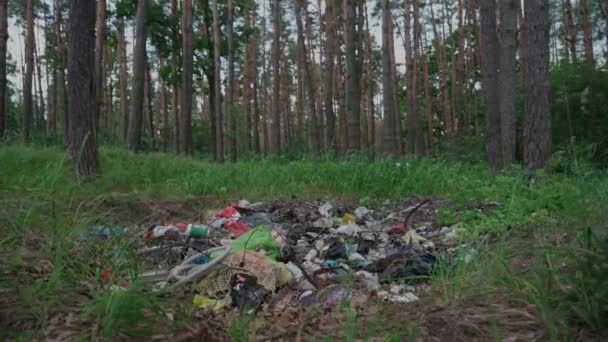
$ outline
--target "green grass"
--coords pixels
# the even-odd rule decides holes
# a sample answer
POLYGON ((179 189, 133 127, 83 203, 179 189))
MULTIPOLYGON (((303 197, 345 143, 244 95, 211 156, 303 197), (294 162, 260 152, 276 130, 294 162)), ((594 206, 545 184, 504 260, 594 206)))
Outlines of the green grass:
MULTIPOLYGON (((134 154, 115 148, 101 148, 101 177, 79 186, 72 181, 65 153, 55 148, 0 147, 0 248, 3 260, 11 275, 0 280, 0 288, 18 287, 14 303, 24 317, 32 317, 44 327, 55 312, 80 306, 82 321, 95 320, 97 328, 86 337, 98 334, 108 337, 120 333, 137 334, 135 321, 156 319, 161 313, 156 308, 157 298, 144 286, 136 286, 121 294, 103 290, 99 274, 99 264, 112 264, 116 248, 127 250, 132 240, 110 242, 106 245, 84 244, 77 239, 83 226, 112 218, 113 213, 101 205, 105 199, 119 198, 135 202, 145 199, 203 199, 218 206, 243 197, 252 201, 269 201, 297 196, 301 198, 339 198, 354 203, 378 204, 388 200, 395 203, 412 196, 452 199, 454 206, 439 213, 439 220, 446 224, 458 224, 469 241, 468 248, 461 250, 459 259, 442 261, 431 278, 432 287, 443 303, 465 303, 472 298, 502 298, 515 305, 531 305, 550 340, 578 337, 581 330, 597 336, 607 336, 602 323, 606 321, 608 277, 606 270, 608 251, 605 228, 608 222, 608 178, 606 172, 587 167, 574 167, 566 173, 540 173, 530 181, 518 168, 496 175, 481 163, 437 159, 369 160, 363 157, 335 160, 329 158, 296 160, 280 159, 247 160, 221 165, 209 161, 184 158, 162 154, 134 154), (51 271, 32 281, 27 270, 42 259, 52 264, 51 271), (515 261, 522 257, 537 261, 524 270, 515 261), (121 303, 128 303, 133 310, 124 310, 121 303), (142 310, 153 313, 142 318, 142 310)), ((247 336, 248 324, 235 320, 229 326, 229 334, 237 339, 247 336)), ((125 279, 136 272, 136 264, 128 262, 122 272, 125 279)), ((345 321, 345 335, 354 340, 353 319, 345 321)))

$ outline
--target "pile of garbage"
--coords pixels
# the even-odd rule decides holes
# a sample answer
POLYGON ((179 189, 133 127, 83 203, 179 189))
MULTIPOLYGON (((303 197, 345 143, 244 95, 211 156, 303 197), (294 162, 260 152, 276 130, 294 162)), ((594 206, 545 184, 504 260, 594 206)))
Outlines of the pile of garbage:
POLYGON ((218 212, 204 222, 166 223, 150 226, 143 235, 146 247, 135 252, 147 269, 140 278, 160 288, 178 291, 194 291, 193 303, 200 308, 217 312, 232 308, 248 313, 264 310, 279 312, 291 307, 307 308, 317 305, 333 305, 359 294, 373 294, 385 301, 395 303, 407 303, 418 300, 414 285, 424 280, 441 254, 455 250, 456 239, 454 227, 439 227, 434 220, 437 208, 445 204, 438 201, 420 200, 404 208, 372 210, 365 207, 349 208, 334 202, 310 202, 295 200, 267 205, 242 200, 218 212))

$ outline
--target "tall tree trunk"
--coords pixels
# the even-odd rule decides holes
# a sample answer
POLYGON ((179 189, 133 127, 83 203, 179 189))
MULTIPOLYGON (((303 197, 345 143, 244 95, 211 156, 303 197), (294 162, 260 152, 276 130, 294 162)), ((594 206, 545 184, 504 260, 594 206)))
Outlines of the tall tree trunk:
POLYGON ((280 114, 280 57, 280 32, 281 28, 280 21, 280 9, 279 0, 272 0, 272 7, 273 29, 272 57, 273 69, 273 87, 272 110, 273 116, 271 130, 271 140, 272 152, 278 154, 281 152, 280 114))
POLYGON ((282 140, 284 143, 283 145, 289 149, 293 148, 292 147, 292 142, 291 137, 292 129, 290 124, 291 110, 291 105, 289 89, 289 75, 288 70, 286 64, 287 57, 285 55, 282 64, 281 62, 280 83, 280 97, 281 101, 280 105, 281 109, 283 126, 283 135, 282 140))
POLYGON ((417 80, 417 65, 415 56, 418 49, 417 36, 418 31, 417 24, 418 20, 417 5, 411 0, 405 1, 405 44, 406 66, 406 81, 408 104, 407 120, 408 132, 408 145, 407 143, 408 152, 412 154, 422 154, 424 150, 420 120, 420 115, 418 105, 417 80), (412 47, 412 6, 414 6, 414 43, 412 47))
POLYGON ((8 0, 0 0, 0 141, 3 138, 7 127, 7 72, 6 72, 8 30, 8 0))
POLYGON ((124 19, 120 18, 118 21, 117 30, 117 50, 119 66, 119 76, 120 98, 120 106, 122 134, 123 141, 126 143, 127 137, 129 114, 128 103, 128 70, 127 65, 126 42, 124 28, 124 19))
POLYGON ((70 116, 69 125, 69 156, 71 160, 74 173, 77 181, 96 175, 99 171, 99 165, 96 139, 94 131, 95 83, 94 65, 95 61, 94 39, 95 35, 95 3, 87 0, 70 0, 69 42, 68 59, 69 112, 70 116))
POLYGON ((360 95, 360 91, 359 76, 357 68, 357 41, 358 39, 356 29, 356 5, 355 0, 344 0, 344 30, 345 52, 345 64, 346 68, 345 72, 346 118, 347 123, 346 128, 347 132, 346 147, 347 152, 356 151, 360 149, 360 95))
POLYGON ((507 167, 515 161, 516 141, 515 111, 516 97, 515 91, 516 87, 516 65, 517 43, 517 8, 515 2, 520 0, 499 0, 500 7, 499 8, 501 27, 500 36, 500 48, 498 86, 500 90, 499 105, 501 132, 501 141, 503 166, 507 167))
MULTIPOLYGON (((159 84, 158 95, 160 111, 161 111, 162 139, 163 152, 167 152, 169 149, 170 139, 169 122, 168 109, 168 105, 167 90, 165 85, 161 78, 159 78, 159 84)), ((161 57, 159 57, 159 71, 165 68, 164 59, 161 57)))
POLYGON ((327 135, 326 142, 328 149, 333 149, 335 152, 337 147, 336 136, 336 122, 333 104, 333 80, 335 60, 335 52, 336 36, 334 24, 335 18, 334 11, 334 7, 336 0, 326 0, 325 15, 325 54, 325 76, 323 79, 324 101, 324 111, 327 130, 327 135))
POLYGON ((464 91, 465 81, 465 42, 464 13, 465 7, 464 0, 458 0, 458 48, 456 57, 455 70, 456 78, 452 81, 455 85, 454 99, 454 119, 456 123, 454 126, 454 130, 459 131, 463 128, 465 121, 466 114, 464 109, 465 107, 465 95, 464 91))
POLYGON ((184 155, 192 155, 192 109, 193 87, 193 55, 194 51, 193 44, 193 34, 192 30, 193 22, 193 11, 192 0, 183 0, 182 31, 183 57, 182 64, 182 76, 181 116, 180 129, 181 127, 180 142, 180 153, 184 155))
POLYGON ((576 38, 576 31, 573 18, 571 0, 562 0, 563 17, 566 39, 566 50, 570 56, 572 62, 576 63, 577 59, 576 38))
MULTIPOLYGON (((429 70, 427 56, 430 55, 429 50, 426 46, 426 44, 420 44, 423 46, 422 51, 420 58, 422 64, 424 87, 425 108, 427 123, 427 133, 428 149, 427 153, 434 153, 433 115, 429 76, 429 70)), ((422 38, 417 37, 421 42, 422 38)), ((421 36, 421 32, 419 29, 419 33, 421 36)))
POLYGON ((604 20, 604 27, 605 49, 605 55, 604 55, 607 62, 608 64, 608 0, 604 0, 600 3, 600 7, 602 12, 602 16, 604 20))
MULTIPOLYGON (((375 147, 376 144, 375 129, 375 109, 374 100, 375 76, 373 73, 373 62, 372 43, 371 32, 369 28, 369 23, 367 5, 368 4, 364 3, 365 29, 366 33, 365 46, 366 71, 367 95, 367 107, 368 105, 367 114, 367 138, 368 146, 375 147)), ((374 152, 378 149, 374 148, 374 152)))
POLYGON ((26 0, 25 3, 25 13, 24 11, 26 29, 25 52, 25 60, 26 70, 24 76, 25 77, 23 87, 23 107, 22 130, 23 140, 26 144, 30 142, 30 137, 31 123, 33 116, 32 88, 34 65, 34 0, 26 0))
POLYGON ((395 111, 396 105, 395 92, 393 86, 394 85, 391 52, 394 48, 392 41, 393 25, 389 0, 382 0, 382 58, 383 80, 383 98, 384 112, 383 135, 383 149, 385 153, 397 155, 400 150, 398 137, 395 133, 394 126, 397 114, 395 111))
POLYGON ((258 88, 259 81, 257 63, 257 42, 255 42, 253 52, 256 57, 256 62, 253 68, 253 77, 252 81, 253 87, 253 126, 252 128, 253 132, 253 148, 255 153, 259 155, 261 153, 260 138, 260 129, 261 131, 260 122, 260 114, 259 93, 258 88))
POLYGON ((42 75, 41 66, 42 62, 40 56, 38 52, 38 47, 35 41, 34 46, 35 59, 36 67, 36 72, 38 88, 38 95, 39 105, 38 109, 39 109, 38 113, 39 117, 38 126, 42 131, 46 126, 45 122, 46 120, 46 111, 44 98, 42 84, 42 75))
POLYGON ((220 26, 218 6, 218 0, 213 0, 213 6, 212 10, 213 16, 213 40, 214 52, 213 56, 214 62, 214 79, 215 113, 216 134, 215 149, 215 160, 219 162, 224 162, 223 141, 223 123, 222 112, 221 89, 221 47, 220 26))
POLYGON ((235 83, 234 46, 233 23, 234 5, 233 0, 228 0, 227 7, 227 21, 226 25, 228 45, 228 68, 227 97, 227 104, 226 106, 230 114, 230 129, 231 133, 230 138, 230 157, 233 162, 237 162, 237 123, 234 105, 235 99, 235 83))
POLYGON ((430 6, 431 19, 434 36, 434 46, 439 66, 440 85, 442 110, 442 118, 444 130, 448 138, 453 135, 452 128, 452 120, 448 89, 447 65, 445 53, 439 33, 436 26, 436 21, 434 13, 433 6, 430 6))
MULTIPOLYGON (((171 102, 173 122, 173 143, 176 153, 180 153, 180 132, 181 128, 180 121, 180 100, 181 102, 180 92, 179 66, 180 66, 178 54, 180 44, 179 29, 179 23, 175 19, 174 24, 171 28, 172 45, 171 46, 171 69, 173 77, 171 102)), ((177 0, 171 0, 171 14, 177 19, 179 11, 178 3, 177 0)), ((211 118, 212 123, 214 121, 213 117, 214 113, 212 111, 211 118)), ((214 134, 215 128, 212 128, 212 135, 214 134)), ((203 11, 205 10, 203 6, 203 11)))
POLYGON ((580 0, 581 16, 582 22, 584 43, 585 57, 585 61, 589 64, 594 64, 593 42, 592 31, 590 21, 589 9, 589 5, 587 0, 580 0))
POLYGON ((148 14, 149 0, 138 0, 137 12, 135 21, 136 39, 134 48, 133 67, 133 93, 131 98, 131 102, 128 125, 127 144, 127 148, 135 152, 141 149, 142 120, 144 100, 144 82, 146 63, 146 44, 147 34, 148 14))
POLYGON ((303 67, 303 73, 304 81, 307 91, 306 98, 307 110, 310 116, 310 141, 313 154, 317 155, 320 151, 320 130, 318 125, 315 100, 315 94, 310 67, 308 62, 305 42, 301 14, 301 2, 304 0, 294 0, 294 10, 296 19, 296 23, 298 35, 298 39, 302 42, 299 47, 298 56, 303 67))
POLYGON ((95 123, 95 127, 99 126, 101 110, 103 99, 103 79, 102 75, 103 71, 103 61, 104 49, 106 26, 106 0, 97 0, 96 27, 95 52, 95 64, 96 92, 95 123))
POLYGON ((496 5, 495 1, 480 1, 481 28, 481 39, 482 58, 481 69, 482 89, 485 101, 485 126, 486 156, 487 160, 491 167, 497 170, 502 168, 502 153, 501 124, 499 108, 498 77, 499 63, 498 52, 498 43, 496 27, 496 5))
POLYGON ((156 137, 154 121, 154 111, 152 102, 152 98, 154 91, 153 81, 151 77, 150 66, 149 60, 146 55, 146 61, 145 84, 145 101, 144 103, 146 107, 148 129, 151 146, 152 151, 156 151, 156 137))
POLYGON ((64 137, 64 145, 68 147, 69 123, 68 106, 66 93, 67 93, 65 73, 66 64, 65 55, 66 50, 61 29, 62 23, 61 0, 54 0, 54 28, 56 55, 56 92, 55 103, 57 116, 61 118, 64 137))
POLYGON ((525 28, 524 71, 524 125, 523 129, 524 167, 528 170, 533 170, 545 167, 551 158, 551 145, 552 137, 550 107, 549 61, 550 56, 549 43, 549 0, 526 0, 524 4, 526 23, 525 28))
MULTIPOLYGON (((253 139, 252 117, 254 112, 252 109, 252 89, 254 68, 257 68, 255 50, 255 35, 251 34, 246 45, 243 78, 243 90, 242 103, 245 111, 247 126, 246 146, 249 152, 254 144, 253 139)), ((256 11, 254 0, 248 0, 245 2, 244 13, 244 25, 246 30, 251 30, 254 24, 252 26, 252 17, 256 11)))
MULTIPOLYGON (((299 144, 304 144, 306 140, 305 138, 304 115, 305 110, 304 109, 305 104, 304 95, 303 67, 302 62, 302 58, 296 55, 296 112, 297 117, 296 120, 298 129, 297 138, 299 144)), ((301 47, 299 46, 304 43, 298 37, 296 43, 296 51, 300 51, 301 47)))

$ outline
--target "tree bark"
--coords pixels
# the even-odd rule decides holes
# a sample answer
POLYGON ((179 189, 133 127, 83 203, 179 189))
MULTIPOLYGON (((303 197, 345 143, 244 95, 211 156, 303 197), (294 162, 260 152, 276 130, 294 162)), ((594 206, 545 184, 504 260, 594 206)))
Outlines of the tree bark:
POLYGON ((124 29, 124 18, 119 18, 117 26, 117 51, 119 63, 119 76, 120 98, 120 110, 122 121, 122 137, 124 142, 126 143, 127 137, 129 114, 128 103, 128 75, 126 51, 126 43, 124 29))
POLYGON ((76 180, 80 181, 95 175, 99 173, 99 166, 97 146, 94 130, 95 102, 95 74, 94 70, 95 56, 95 3, 87 0, 70 0, 69 40, 68 61, 69 112, 70 116, 68 137, 69 143, 68 151, 76 180))
POLYGON ((214 50, 213 48, 214 70, 214 80, 215 112, 216 110, 215 119, 216 128, 215 155, 216 162, 224 162, 223 141, 223 123, 222 112, 221 89, 221 45, 220 26, 218 6, 218 0, 213 0, 213 6, 212 10, 213 18, 213 42, 214 50))
POLYGON ((34 65, 34 0, 26 0, 25 3, 25 13, 24 11, 26 28, 25 49, 25 62, 26 68, 24 76, 25 77, 23 85, 23 105, 22 132, 23 140, 26 144, 30 142, 31 124, 33 116, 32 88, 34 65))
POLYGON ((41 64, 42 64, 40 56, 38 52, 38 47, 35 41, 34 46, 35 59, 36 67, 36 72, 38 88, 38 95, 39 105, 38 110, 39 108, 38 115, 39 119, 37 123, 40 130, 44 130, 46 126, 46 111, 44 98, 42 86, 42 77, 41 64))
POLYGON ((524 4, 526 23, 525 27, 524 72, 524 125, 523 130, 524 164, 525 169, 530 171, 546 167, 551 156, 552 139, 550 105, 549 65, 550 61, 549 34, 549 0, 526 0, 524 4))
POLYGON ((577 59, 576 36, 576 31, 573 18, 571 0, 562 0, 562 6, 564 14, 564 25, 566 33, 566 51, 568 51, 572 62, 576 63, 577 59))
POLYGON ((496 30, 496 3, 493 1, 480 1, 481 28, 481 39, 482 59, 481 68, 482 90, 485 101, 485 126, 486 158, 488 162, 493 169, 498 170, 502 168, 502 148, 501 127, 499 107, 498 78, 499 67, 498 48, 499 48, 496 30))
POLYGON ((301 0, 294 0, 294 9, 295 13, 298 38, 302 43, 299 47, 298 56, 303 67, 303 73, 304 81, 307 91, 307 98, 306 102, 307 106, 307 110, 310 116, 310 140, 313 154, 317 155, 320 151, 320 133, 317 118, 314 86, 312 82, 311 70, 307 59, 306 44, 305 44, 301 13, 301 0))
POLYGON ((594 63, 593 42, 592 31, 590 22, 589 9, 589 5, 587 0, 581 0, 580 3, 583 32, 585 56, 586 63, 593 65, 594 63))
POLYGON ((106 0, 97 0, 96 27, 95 50, 95 63, 94 68, 96 80, 96 93, 95 100, 96 98, 95 114, 95 127, 99 127, 101 110, 103 99, 103 79, 102 75, 103 71, 103 61, 106 26, 106 0))
MULTIPOLYGON (((243 78, 243 91, 242 102, 245 112, 247 123, 247 130, 246 145, 248 150, 251 150, 254 144, 253 140, 252 123, 253 122, 252 118, 254 111, 252 108, 252 89, 254 68, 257 68, 255 50, 255 35, 252 34, 248 39, 245 50, 243 78)), ((252 17, 255 12, 255 0, 248 0, 245 2, 244 15, 244 25, 246 30, 251 30, 253 26, 252 23, 252 17)))
POLYGON ((136 39, 134 48, 133 67, 133 93, 132 93, 127 134, 127 148, 135 152, 139 151, 141 147, 142 122, 144 99, 144 82, 146 63, 146 45, 147 33, 149 0, 138 0, 136 19, 136 39))
POLYGON ((360 149, 360 90, 359 77, 357 65, 357 50, 356 13, 356 0, 344 0, 344 30, 345 52, 345 79, 346 127, 347 133, 346 146, 346 152, 352 152, 360 149))
MULTIPOLYGON (((169 122, 168 109, 168 105, 167 90, 165 85, 161 78, 159 78, 158 97, 159 105, 161 113, 161 121, 162 131, 161 129, 163 152, 167 152, 169 149, 170 139, 169 122)), ((164 60, 161 56, 159 59, 159 70, 163 69, 165 65, 164 60)))
POLYGON ((182 45, 183 43, 182 65, 181 110, 181 114, 180 127, 181 131, 180 138, 180 153, 184 155, 192 155, 192 109, 193 87, 193 55, 194 51, 193 44, 193 34, 192 30, 193 22, 193 7, 192 0, 184 0, 182 11, 182 45))
POLYGON ((233 162, 237 162, 237 123, 234 105, 235 99, 235 83, 234 46, 233 23, 234 5, 233 0, 228 0, 227 5, 227 20, 226 25, 228 45, 228 74, 227 91, 227 107, 230 114, 230 127, 231 133, 229 141, 230 143, 230 157, 233 162))
POLYGON ((328 150, 332 150, 336 151, 337 147, 336 136, 336 123, 333 100, 333 80, 335 61, 335 56, 336 36, 334 24, 335 19, 334 8, 336 0, 326 0, 325 15, 325 54, 325 76, 323 79, 324 101, 324 109, 327 131, 327 135, 326 142, 328 150))
POLYGON ((272 113, 271 136, 271 147, 273 153, 278 154, 281 152, 280 125, 281 122, 280 103, 280 34, 281 27, 280 22, 280 9, 279 0, 272 0, 272 7, 273 29, 272 57, 273 67, 272 71, 273 83, 272 113))
POLYGON ((499 104, 500 120, 501 130, 502 164, 505 168, 509 166, 515 161, 516 144, 515 108, 516 100, 516 65, 517 43, 517 8, 515 2, 520 0, 499 0, 500 7, 499 7, 501 27, 500 36, 500 48, 498 84, 498 89, 500 89, 499 104))
POLYGON ((400 150, 398 137, 395 133, 395 122, 398 115, 395 111, 396 106, 394 85, 391 52, 394 48, 392 41, 392 25, 393 25, 389 0, 382 0, 382 52, 383 86, 383 101, 384 111, 383 134, 383 149, 385 153, 394 155, 398 154, 400 150))
POLYGON ((7 126, 7 60, 7 51, 8 29, 8 0, 0 0, 0 140, 3 139, 7 126))
POLYGON ((375 125, 375 109, 374 100, 375 76, 373 73, 373 60, 372 43, 371 32, 369 28, 369 23, 367 5, 368 4, 364 3, 365 29, 366 33, 365 56, 366 61, 365 66, 366 70, 367 96, 367 107, 368 105, 367 114, 367 138, 368 146, 374 147, 374 152, 376 151, 375 144, 376 146, 375 125))
POLYGON ((69 125, 68 104, 65 71, 66 65, 65 56, 66 50, 61 29, 62 23, 61 0, 54 0, 54 28, 56 55, 56 95, 55 99, 56 115, 61 118, 64 137, 64 145, 67 147, 69 143, 68 139, 69 131, 69 125))
POLYGON ((443 128, 448 138, 453 135, 452 128, 452 119, 448 88, 447 64, 446 60, 445 51, 443 47, 439 33, 436 26, 436 21, 434 13, 433 6, 430 6, 431 19, 434 36, 434 46, 436 55, 438 60, 440 81, 441 94, 442 114, 443 128))
POLYGON ((405 7, 405 38, 406 72, 406 82, 408 105, 407 119, 408 129, 408 145, 407 143, 408 152, 412 154, 422 154, 424 150, 420 120, 420 115, 418 105, 417 80, 417 72, 416 53, 418 49, 417 38, 418 34, 418 19, 417 6, 413 0, 408 0, 404 3, 405 7), (412 44, 412 19, 414 22, 414 44, 412 44), (412 16, 412 5, 414 8, 414 19, 412 16))

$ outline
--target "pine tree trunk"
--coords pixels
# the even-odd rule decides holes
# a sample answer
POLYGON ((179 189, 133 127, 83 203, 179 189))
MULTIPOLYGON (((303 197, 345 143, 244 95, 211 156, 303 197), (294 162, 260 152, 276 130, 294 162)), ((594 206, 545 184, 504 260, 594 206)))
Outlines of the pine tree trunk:
MULTIPOLYGON (((252 34, 249 38, 246 45, 244 61, 243 84, 242 104, 244 108, 247 122, 247 133, 246 142, 247 150, 251 151, 253 144, 252 119, 254 111, 252 108, 252 95, 253 75, 254 71, 253 69, 257 67, 255 56, 255 36, 252 34)), ((244 13, 244 25, 246 30, 251 30, 253 26, 252 23, 252 16, 255 12, 255 0, 248 0, 245 2, 244 13)))
POLYGON ((304 0, 294 0, 294 9, 295 13, 298 38, 302 43, 299 47, 299 50, 297 54, 300 59, 300 62, 303 67, 303 71, 304 83, 307 91, 306 98, 307 110, 310 116, 310 140, 313 154, 317 155, 320 151, 320 132, 317 119, 314 86, 312 82, 311 70, 307 58, 306 45, 304 42, 304 35, 301 14, 301 2, 304 0))
POLYGON ((38 114, 39 118, 38 122, 38 126, 42 131, 46 126, 46 110, 43 92, 42 83, 42 79, 41 64, 42 64, 40 56, 38 52, 38 47, 35 42, 34 47, 36 70, 36 76, 37 76, 39 109, 38 114))
POLYGON ((373 147, 376 152, 375 119, 374 90, 375 86, 375 76, 373 73, 373 60, 371 32, 369 28, 369 21, 368 17, 367 4, 364 2, 365 29, 366 33, 365 48, 366 69, 367 97, 368 98, 367 103, 368 108, 367 111, 367 138, 368 146, 373 147))
POLYGON ((465 111, 465 95, 464 91, 465 81, 465 39, 464 16, 465 5, 464 4, 464 0, 458 0, 458 47, 455 66, 456 76, 452 83, 455 83, 454 104, 454 119, 457 123, 453 126, 456 131, 460 132, 464 126, 466 114, 465 111))
POLYGON ((223 121, 222 112, 221 89, 221 45, 220 26, 218 6, 218 0, 213 0, 213 6, 212 10, 213 18, 213 40, 214 52, 213 56, 214 62, 214 79, 215 113, 216 134, 215 149, 215 160, 219 162, 224 162, 223 135, 223 121))
POLYGON ((69 143, 68 139, 69 129, 68 101, 66 94, 67 93, 65 72, 66 64, 65 56, 66 50, 61 29, 62 23, 61 0, 54 0, 54 28, 56 55, 56 78, 55 91, 56 95, 55 99, 56 115, 61 118, 64 137, 64 145, 67 147, 69 143))
POLYGON ((8 29, 8 0, 0 0, 0 140, 2 140, 7 128, 7 60, 7 51, 8 29))
POLYGON ((103 71, 103 61, 104 49, 106 26, 106 0, 97 0, 96 25, 95 52, 95 64, 94 68, 96 80, 96 92, 95 123, 95 127, 98 127, 100 122, 101 110, 103 99, 103 79, 102 75, 103 71))
POLYGON ((577 60, 576 39, 576 32, 573 17, 571 0, 562 0, 563 18, 566 40, 566 44, 565 44, 567 55, 574 64, 577 60))
MULTIPOLYGON (((304 144, 306 140, 305 136, 304 117, 304 101, 304 95, 303 68, 300 57, 296 54, 296 117, 297 115, 296 122, 298 132, 297 135, 298 144, 304 144)), ((298 38, 296 38, 296 51, 300 52, 300 44, 304 43, 298 38)))
POLYGON ((325 54, 325 76, 323 79, 324 101, 324 111, 327 130, 326 137, 326 143, 328 150, 333 149, 335 152, 337 147, 336 136, 336 123, 333 100, 333 80, 335 61, 335 56, 336 36, 334 24, 335 19, 334 8, 336 0, 326 0, 325 15, 325 54))
POLYGON ((552 139, 550 107, 549 98, 550 94, 549 73, 550 54, 549 43, 549 0, 525 0, 524 7, 526 21, 525 30, 524 69, 524 124, 523 130, 524 166, 526 170, 535 170, 547 166, 551 156, 551 143, 552 139))
POLYGON ((271 137, 271 147, 273 153, 278 154, 281 152, 281 133, 280 129, 281 125, 280 100, 280 53, 281 49, 280 42, 280 32, 281 28, 280 21, 280 9, 279 0, 272 0, 272 7, 273 29, 272 58, 273 67, 272 71, 273 83, 272 114, 271 137))
POLYGON ((95 74, 94 70, 95 56, 95 3, 87 0, 70 0, 70 7, 68 63, 69 110, 70 118, 69 122, 68 151, 76 180, 80 181, 95 175, 99 173, 99 165, 96 138, 94 130, 95 108, 95 74))
POLYGON ((604 20, 604 28, 605 48, 605 52, 604 56, 607 62, 608 60, 608 0, 604 0, 600 3, 600 7, 602 12, 602 16, 604 20))
POLYGON ((154 122, 154 111, 152 103, 152 97, 154 93, 154 89, 153 82, 151 77, 150 68, 150 64, 146 55, 146 62, 145 85, 145 97, 144 95, 145 100, 144 105, 146 106, 147 122, 148 131, 151 145, 151 150, 156 152, 156 136, 154 122))
POLYGON ((359 77, 357 65, 357 43, 356 20, 356 5, 355 0, 344 0, 344 30, 345 52, 345 90, 346 100, 345 98, 346 108, 346 152, 352 152, 360 149, 360 95, 360 90, 359 77))
POLYGON ((516 88, 516 65, 517 43, 517 8, 514 0, 499 0, 499 9, 501 26, 500 35, 500 48, 498 83, 498 88, 500 89, 499 104, 500 120, 501 130, 502 164, 505 168, 509 166, 515 161, 516 143, 515 110, 516 98, 515 90, 516 88))
POLYGON ((502 160, 501 122, 499 108, 498 78, 499 62, 499 48, 496 30, 496 3, 493 1, 480 1, 481 27, 481 39, 482 59, 481 68, 482 90, 485 101, 485 125, 486 157, 488 162, 493 169, 498 170, 503 167, 502 160))
POLYGON ((193 24, 193 7, 192 0, 184 0, 182 11, 182 43, 183 49, 182 60, 181 101, 180 140, 180 154, 187 155, 192 155, 192 111, 193 89, 193 55, 194 51, 193 44, 193 34, 192 30, 193 24))
MULTIPOLYGON (((171 49, 171 69, 173 77, 172 87, 171 102, 173 122, 173 145, 176 153, 180 153, 180 139, 181 135, 180 133, 181 129, 180 120, 181 122, 180 113, 180 103, 181 99, 180 94, 180 80, 179 75, 180 65, 178 53, 180 48, 179 25, 176 19, 171 29, 172 44, 171 49)), ((171 0, 171 14, 177 18, 179 11, 177 0, 171 0)), ((211 120, 213 123, 213 110, 212 112, 211 120)), ((214 127, 212 130, 212 136, 215 129, 214 127)))
POLYGON ((430 6, 431 18, 434 37, 434 46, 439 66, 440 86, 441 90, 442 118, 444 130, 448 138, 453 135, 452 128, 452 118, 449 100, 446 59, 445 53, 438 30, 436 26, 436 21, 434 13, 433 6, 430 6))
POLYGON ((393 86, 394 85, 391 52, 394 48, 392 41, 392 26, 393 24, 391 16, 390 4, 389 0, 382 0, 382 58, 383 80, 383 99, 384 111, 383 134, 383 151, 388 154, 397 155, 400 150, 398 137, 396 136, 394 127, 397 114, 395 111, 396 106, 395 101, 395 92, 393 86))
POLYGON ((124 29, 124 19, 120 18, 117 27, 117 50, 119 66, 119 76, 120 98, 120 110, 122 122, 121 124, 122 128, 122 137, 124 142, 126 143, 127 136, 129 115, 128 108, 128 73, 126 51, 126 43, 124 29))
POLYGON ((26 144, 30 142, 31 121, 33 117, 32 88, 34 65, 34 0, 26 0, 25 3, 25 13, 24 11, 26 30, 25 53, 25 64, 26 68, 24 76, 25 77, 23 85, 23 107, 22 130, 23 140, 26 144))
MULTIPOLYGON (((162 128, 161 132, 162 138, 162 148, 163 152, 167 152, 169 150, 170 138, 169 124, 168 107, 167 91, 166 87, 161 78, 159 78, 158 100, 161 113, 161 124, 162 128)), ((164 60, 161 56, 159 59, 159 71, 165 68, 164 60)))
POLYGON ((149 0, 138 0, 137 12, 135 22, 136 28, 136 39, 134 48, 133 67, 133 91, 131 99, 131 103, 129 117, 127 139, 127 148, 135 152, 139 151, 141 147, 142 121, 143 117, 144 95, 144 83, 146 63, 146 44, 147 34, 148 14, 149 0))
POLYGON ((406 77, 406 81, 408 104, 407 120, 408 132, 408 145, 407 143, 408 152, 412 154, 422 154, 424 150, 420 120, 420 115, 418 105, 417 78, 417 65, 415 56, 418 49, 417 37, 418 35, 418 6, 411 0, 405 1, 405 33, 406 77), (413 17, 414 27, 414 44, 412 44, 412 5, 414 8, 414 13, 413 17))
POLYGON ((592 31, 590 21, 589 9, 589 5, 587 0, 581 0, 580 3, 584 42, 585 58, 586 63, 593 65, 594 63, 593 42, 592 31))
POLYGON ((230 115, 230 128, 231 134, 229 138, 230 146, 229 148, 230 152, 230 157, 233 162, 237 162, 237 123, 234 105, 235 99, 235 82, 234 49, 233 22, 234 7, 233 0, 228 0, 227 7, 227 20, 226 25, 228 45, 228 68, 227 97, 227 102, 226 106, 230 115))

